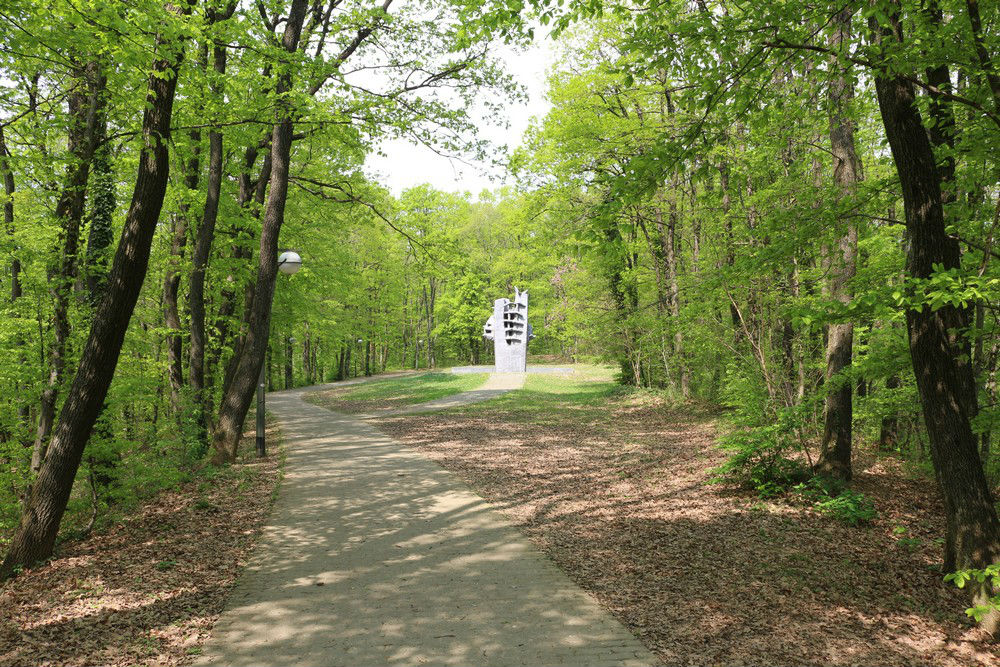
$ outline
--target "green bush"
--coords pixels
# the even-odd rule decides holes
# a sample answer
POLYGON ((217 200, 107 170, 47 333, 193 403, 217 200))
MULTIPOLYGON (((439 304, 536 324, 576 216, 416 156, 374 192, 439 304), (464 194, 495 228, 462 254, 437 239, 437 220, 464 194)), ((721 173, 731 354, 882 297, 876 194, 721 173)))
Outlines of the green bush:
POLYGON ((851 525, 857 525, 868 522, 876 518, 878 514, 872 502, 863 494, 850 489, 846 489, 836 496, 816 502, 814 507, 819 511, 851 525))
POLYGON ((713 470, 713 482, 724 482, 752 490, 761 498, 771 498, 783 495, 794 486, 807 480, 811 473, 805 465, 786 456, 790 448, 790 444, 782 433, 780 424, 769 426, 737 430, 722 438, 720 447, 731 453, 727 461, 713 470))
POLYGON ((817 475, 795 486, 794 491, 805 499, 819 512, 831 516, 836 519, 855 526, 871 521, 877 517, 877 512, 872 501, 863 494, 848 488, 838 479, 821 475, 817 475))

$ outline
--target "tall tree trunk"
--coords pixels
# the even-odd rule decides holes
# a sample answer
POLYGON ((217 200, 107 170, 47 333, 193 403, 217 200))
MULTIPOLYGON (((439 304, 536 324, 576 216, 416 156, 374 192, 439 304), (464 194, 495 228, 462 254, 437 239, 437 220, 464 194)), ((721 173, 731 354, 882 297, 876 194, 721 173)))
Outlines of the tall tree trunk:
MULTIPOLYGON (((14 207, 15 185, 15 179, 12 166, 10 162, 11 155, 6 143, 2 125, 0 125, 0 172, 3 178, 4 199, 3 208, 4 231, 9 236, 12 246, 12 257, 10 267, 11 288, 10 293, 10 303, 15 308, 18 301, 23 296, 23 290, 20 277, 21 271, 21 264, 16 246, 15 231, 15 211, 14 207)), ((24 446, 29 446, 33 443, 28 435, 30 420, 30 409, 27 403, 22 401, 18 408, 18 417, 25 436, 23 442, 24 446)), ((23 348, 23 340, 19 334, 15 339, 15 344, 23 348)))
MULTIPOLYGON (((187 244, 189 226, 193 226, 194 222, 190 199, 198 189, 200 179, 201 163, 200 157, 202 135, 198 128, 189 133, 191 155, 184 164, 183 183, 185 191, 178 206, 178 215, 172 216, 172 235, 167 268, 164 279, 163 296, 167 348, 171 406, 178 418, 183 407, 181 396, 185 382, 182 326, 178 301, 178 296, 181 277, 180 265, 183 260, 187 244)), ((207 45, 201 45, 199 57, 199 70, 207 70, 207 45)))
POLYGON ((1000 114, 1000 77, 995 68, 989 51, 984 41, 982 23, 978 0, 966 0, 966 6, 975 49, 980 66, 989 86, 992 96, 994 109, 1000 114))
POLYGON ((604 229, 605 243, 601 246, 609 255, 603 258, 608 285, 616 312, 615 321, 621 324, 621 349, 619 353, 620 381, 625 384, 639 385, 641 380, 636 373, 637 366, 631 342, 631 322, 634 311, 631 307, 633 301, 631 297, 632 287, 626 283, 625 270, 621 256, 628 254, 618 225, 611 220, 604 229))
MULTIPOLYGON (((205 282, 209 259, 214 241, 219 209, 223 171, 223 133, 218 127, 209 131, 209 155, 205 205, 192 252, 192 268, 189 285, 188 304, 190 319, 189 378, 200 441, 207 441, 209 415, 212 411, 211 401, 206 390, 206 353, 208 333, 206 327, 205 282)), ((210 90, 214 99, 219 102, 223 100, 222 79, 226 71, 227 50, 224 45, 216 44, 213 49, 213 67, 218 77, 212 80, 210 90)))
MULTIPOLYGON (((28 566, 51 555, 60 524, 85 447, 111 383, 131 316, 147 271, 150 250, 168 181, 168 146, 171 116, 179 66, 184 53, 180 43, 168 43, 158 36, 152 75, 149 80, 143 123, 144 148, 141 152, 134 192, 105 293, 95 317, 73 381, 68 393, 45 460, 29 496, 18 527, 0 571, 0 580, 7 579, 17 567, 28 566)), ((179 11, 191 12, 189 4, 179 11)))
POLYGON ((103 81, 95 61, 85 65, 77 66, 70 84, 72 89, 69 95, 70 125, 67 144, 70 160, 56 208, 56 217, 60 224, 58 247, 59 264, 51 269, 48 276, 54 300, 52 323, 54 339, 49 351, 48 369, 49 378, 41 397, 39 417, 31 463, 32 470, 38 472, 45 457, 55 417, 58 393, 63 381, 70 330, 69 311, 71 294, 78 270, 80 231, 84 213, 87 184, 96 141, 99 107, 104 97, 100 86, 103 81))
MULTIPOLYGON (((257 277, 250 317, 250 324, 231 381, 223 396, 213 441, 215 462, 226 462, 234 460, 246 415, 253 398, 268 339, 277 267, 278 236, 283 222, 288 189, 291 146, 293 138, 292 108, 284 95, 291 90, 291 72, 286 69, 278 78, 277 89, 278 101, 278 119, 273 128, 271 144, 271 168, 269 193, 262 223, 257 277)), ((293 0, 285 26, 282 43, 287 53, 294 53, 297 49, 308 2, 304 0, 293 0)))
MULTIPOLYGON (((3 209, 4 227, 5 233, 13 240, 15 232, 14 225, 14 208, 15 180, 12 166, 10 162, 11 155, 6 143, 2 125, 0 125, 0 171, 3 177, 4 197, 3 209)), ((21 270, 19 255, 15 250, 12 254, 10 270, 11 282, 11 303, 15 303, 23 294, 20 276, 21 270)))
MULTIPOLYGON (((898 414, 894 411, 884 415, 881 420, 879 443, 878 447, 879 451, 888 452, 895 451, 898 441, 898 414)), ((901 381, 898 375, 894 374, 886 379, 885 386, 886 390, 891 391, 900 387, 901 381)))
MULTIPOLYGON (((245 172, 241 174, 239 201, 241 208, 249 215, 258 219, 265 201, 272 172, 272 150, 270 146, 265 156, 255 185, 251 183, 249 173, 255 163, 256 148, 252 147, 247 150, 245 160, 245 172)), ((253 315, 253 301, 256 289, 255 281, 251 280, 244 287, 243 311, 240 326, 236 331, 232 354, 225 368, 223 380, 223 396, 227 393, 242 354, 246 339, 246 333, 250 326, 253 315)), ((226 342, 233 332, 231 323, 237 307, 237 291, 235 287, 235 276, 230 276, 227 288, 223 290, 218 319, 219 342, 206 368, 206 377, 211 377, 207 368, 215 368, 226 342)), ((253 255, 251 246, 236 242, 233 249, 233 258, 239 260, 250 260, 253 255)), ((238 228, 238 233, 243 234, 247 229, 238 228)))
POLYGON ((682 398, 690 398, 690 386, 689 371, 684 359, 682 327, 680 321, 680 295, 678 278, 679 272, 677 249, 679 245, 677 228, 678 216, 676 197, 679 184, 675 173, 672 183, 675 193, 668 205, 667 223, 664 227, 662 209, 658 206, 658 223, 666 272, 668 305, 674 331, 672 350, 675 365, 679 372, 679 382, 682 398))
MULTIPOLYGON (((931 456, 944 501, 947 523, 944 563, 945 570, 986 567, 1000 557, 1000 526, 970 423, 977 408, 968 341, 962 337, 969 324, 969 311, 949 304, 937 309, 907 309, 906 316, 911 356, 930 444, 931 456)), ((888 69, 876 74, 875 86, 884 126, 902 188, 908 249, 906 261, 907 277, 927 280, 934 274, 936 264, 947 270, 960 268, 960 250, 957 240, 946 232, 942 202, 941 179, 928 135, 918 110, 912 83, 888 69)), ((873 23, 877 38, 902 40, 902 27, 897 15, 891 18, 892 26, 883 29, 873 23)), ((993 613, 986 623, 987 630, 995 632, 1000 618, 993 613)), ((980 589, 974 594, 979 602, 987 591, 980 589)))
MULTIPOLYGON (((732 269, 735 263, 735 252, 732 222, 730 215, 732 203, 729 176, 729 167, 727 162, 723 161, 719 166, 721 201, 726 243, 725 263, 727 268, 732 269)), ((733 336, 734 346, 738 346, 743 336, 743 330, 742 317, 734 299, 730 298, 729 308, 731 321, 733 328, 733 336)))
POLYGON ((86 255, 86 283, 90 302, 95 310, 106 289, 111 250, 114 240, 113 218, 117 206, 114 171, 111 158, 111 149, 106 143, 106 120, 102 117, 98 129, 101 144, 95 152, 93 162, 91 180, 92 186, 91 207, 86 255))
MULTIPOLYGON (((821 453, 817 466, 817 472, 847 480, 852 476, 851 458, 853 409, 851 383, 839 376, 852 366, 853 322, 829 324, 827 332, 825 421, 821 453)), ((851 109, 854 92, 852 77, 849 67, 835 55, 830 59, 834 73, 829 84, 828 96, 830 107, 830 141, 833 158, 833 177, 841 198, 851 196, 861 176, 860 165, 856 150, 851 109)), ((849 283, 856 273, 857 230, 850 217, 838 220, 838 228, 844 233, 828 254, 829 296, 845 305, 852 299, 849 283)), ((854 8, 845 8, 834 16, 829 43, 831 51, 837 54, 848 47, 854 8)))
POLYGON ((187 239, 187 207, 177 215, 170 216, 172 229, 168 265, 164 279, 163 289, 164 321, 166 336, 168 375, 170 390, 170 403, 175 415, 179 416, 182 409, 181 393, 184 383, 182 327, 178 303, 178 298, 180 279, 180 263, 183 257, 187 239))
POLYGON ((426 317, 426 328, 427 336, 425 349, 426 365, 429 370, 435 367, 433 331, 434 327, 434 311, 435 307, 437 283, 435 278, 431 277, 427 286, 424 287, 424 298, 426 317))

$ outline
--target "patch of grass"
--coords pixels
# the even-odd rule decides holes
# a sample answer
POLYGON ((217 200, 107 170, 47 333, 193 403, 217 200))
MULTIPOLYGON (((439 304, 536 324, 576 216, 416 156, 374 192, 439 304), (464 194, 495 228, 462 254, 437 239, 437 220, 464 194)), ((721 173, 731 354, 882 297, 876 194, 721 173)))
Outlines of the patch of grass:
POLYGON ((516 422, 542 425, 563 423, 567 421, 588 422, 606 413, 613 399, 623 397, 634 391, 614 381, 614 370, 609 367, 576 365, 572 374, 528 374, 523 388, 515 390, 493 400, 457 408, 453 411, 473 414, 488 411, 502 411, 507 419, 516 422))
POLYGON ((204 498, 199 498, 192 504, 192 508, 196 511, 213 512, 218 511, 218 506, 204 498))
POLYGON ((486 381, 488 375, 484 373, 472 374, 459 374, 448 372, 435 371, 372 381, 319 392, 313 392, 303 395, 305 401, 339 412, 354 413, 388 407, 397 407, 431 401, 478 388, 486 381))
POLYGON ((171 569, 177 565, 177 561, 173 560, 161 560, 155 564, 155 568, 159 571, 166 571, 171 569))

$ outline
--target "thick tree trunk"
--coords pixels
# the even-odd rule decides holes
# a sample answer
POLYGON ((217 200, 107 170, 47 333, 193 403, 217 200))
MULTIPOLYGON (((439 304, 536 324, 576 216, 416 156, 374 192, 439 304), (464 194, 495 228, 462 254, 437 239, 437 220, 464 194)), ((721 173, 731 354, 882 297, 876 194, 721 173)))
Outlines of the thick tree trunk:
POLYGON ((605 242, 602 248, 609 254, 604 259, 606 276, 616 312, 615 321, 621 325, 621 347, 619 353, 620 382, 639 386, 641 380, 637 372, 637 366, 631 343, 631 322, 634 311, 631 307, 633 301, 630 286, 626 284, 624 275, 625 271, 620 256, 626 252, 620 230, 614 221, 607 223, 604 232, 605 242))
MULTIPOLYGON (((245 171, 240 177, 239 203, 242 209, 254 218, 258 218, 266 199, 272 171, 272 151, 270 147, 264 157, 256 183, 252 183, 249 173, 253 168, 257 151, 255 147, 249 147, 245 155, 245 171)), ((230 275, 228 279, 229 285, 223 290, 222 295, 217 326, 219 340, 206 365, 206 377, 211 377, 210 370, 216 368, 226 343, 233 333, 231 323, 237 307, 236 276, 230 275)), ((246 332, 251 324, 253 299, 256 288, 255 284, 251 279, 244 287, 244 303, 242 319, 234 341, 232 354, 225 368, 222 395, 227 393, 245 344, 246 332)), ((251 247, 243 244, 242 239, 234 244, 232 258, 239 260, 250 260, 253 255, 251 247)), ((237 233, 241 234, 247 230, 238 227, 237 233)))
MULTIPOLYGON (((944 569, 983 568, 1000 558, 1000 525, 970 423, 977 408, 968 341, 962 337, 969 324, 969 310, 947 305, 935 310, 925 307, 906 310, 910 351, 930 443, 931 456, 944 501, 947 523, 944 569)), ((884 126, 902 188, 908 249, 906 264, 908 278, 929 279, 937 266, 950 270, 960 268, 960 250, 957 240, 946 232, 942 203, 941 180, 931 145, 917 107, 913 86, 902 77, 887 71, 876 75, 875 86, 884 126)), ((901 28, 896 20, 892 30, 878 30, 877 37, 901 39, 901 28)), ((987 621, 987 630, 997 631, 997 614, 987 621)), ((976 597, 981 599, 985 591, 979 590, 976 597)))
MULTIPOLYGON (((278 237, 284 218, 284 211, 287 198, 291 148, 293 137, 292 109, 283 97, 291 88, 291 72, 287 71, 278 76, 277 91, 279 102, 279 117, 273 129, 271 144, 271 169, 269 191, 261 229, 258 271, 248 329, 231 381, 223 396, 213 441, 215 452, 213 459, 217 462, 234 461, 246 414, 254 395, 269 335, 272 302, 277 270, 278 237)), ((282 45, 288 53, 294 53, 297 49, 307 6, 307 0, 293 0, 285 26, 282 45)))
MULTIPOLYGON (((839 376, 852 366, 853 322, 830 324, 827 331, 825 419, 821 453, 817 466, 817 472, 847 480, 852 476, 851 457, 853 412, 851 383, 839 376)), ((830 107, 829 125, 834 181, 842 197, 850 196, 861 176, 855 144, 851 108, 854 92, 851 71, 834 56, 830 61, 835 73, 830 81, 828 95, 830 107)), ((843 234, 828 254, 829 297, 847 305, 852 297, 849 282, 855 275, 857 247, 857 229, 850 218, 845 218, 837 223, 843 234)), ((853 8, 844 8, 833 18, 830 40, 831 51, 838 53, 850 43, 853 8)))
POLYGON ((18 566, 28 566, 51 555, 60 524, 85 447, 111 383, 131 316, 146 274, 152 241, 168 181, 168 145, 171 116, 178 71, 183 52, 179 44, 168 44, 158 37, 156 50, 162 55, 153 63, 153 74, 149 80, 143 123, 144 147, 140 155, 134 192, 114 261, 105 295, 102 299, 52 438, 47 456, 29 496, 20 522, 0 571, 0 580, 6 579, 18 566))

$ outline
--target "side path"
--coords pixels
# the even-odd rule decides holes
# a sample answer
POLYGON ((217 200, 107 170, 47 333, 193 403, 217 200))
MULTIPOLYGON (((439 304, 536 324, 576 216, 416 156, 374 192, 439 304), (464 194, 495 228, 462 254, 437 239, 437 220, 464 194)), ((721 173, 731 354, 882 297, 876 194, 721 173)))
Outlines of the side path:
POLYGON ((282 491, 252 561, 234 591, 197 664, 214 665, 653 665, 656 658, 505 520, 450 473, 356 418, 337 414, 301 401, 302 389, 270 394, 269 407, 279 419, 288 455, 282 491))

